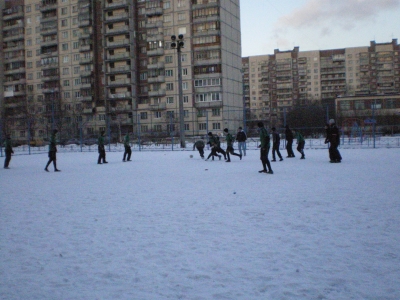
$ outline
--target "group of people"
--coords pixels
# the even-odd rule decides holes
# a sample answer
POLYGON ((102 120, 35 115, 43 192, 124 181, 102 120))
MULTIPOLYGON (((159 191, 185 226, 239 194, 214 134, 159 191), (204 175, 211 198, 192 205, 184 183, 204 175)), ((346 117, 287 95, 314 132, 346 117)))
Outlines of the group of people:
MULTIPOLYGON (((218 157, 220 161, 223 155, 226 162, 231 162, 231 155, 239 157, 242 161, 242 157, 246 155, 246 144, 247 136, 242 127, 239 127, 235 137, 230 133, 228 127, 223 130, 226 140, 227 148, 223 150, 218 136, 209 131, 208 136, 208 142, 206 143, 202 140, 196 141, 193 146, 193 150, 197 149, 201 157, 204 158, 204 149, 206 144, 210 145, 211 151, 206 160, 216 157, 218 157), (233 145, 236 140, 238 144, 239 153, 235 153, 233 145)), ((340 163, 342 159, 338 147, 340 144, 340 135, 339 130, 335 123, 334 119, 330 119, 328 123, 325 127, 326 131, 326 136, 325 143, 329 143, 329 157, 331 163, 340 163)), ((271 145, 269 133, 262 122, 257 123, 260 139, 260 159, 262 163, 263 169, 258 172, 262 173, 274 174, 268 157, 271 145)), ((292 147, 294 138, 297 140, 297 150, 301 155, 300 159, 305 159, 304 149, 305 143, 305 139, 299 131, 295 130, 292 131, 288 125, 285 125, 285 131, 287 158, 294 158, 295 156, 292 147)), ((56 142, 56 137, 58 130, 54 129, 51 134, 48 155, 49 159, 44 170, 49 173, 48 166, 53 163, 55 173, 60 171, 57 167, 57 160, 56 155, 57 151, 56 142)), ((279 149, 280 145, 280 136, 275 127, 272 127, 272 162, 276 161, 276 154, 279 158, 279 161, 284 161, 279 149)), ((101 131, 98 141, 98 164, 104 164, 108 163, 106 159, 105 142, 104 138, 105 132, 101 131)), ((4 144, 5 154, 4 168, 9 170, 9 165, 13 152, 11 138, 10 134, 7 134, 4 144)), ((124 147, 123 162, 130 161, 132 152, 130 144, 129 132, 123 138, 124 147)))
MULTIPOLYGON (((230 155, 238 156, 241 160, 243 156, 246 156, 246 143, 247 136, 241 127, 239 127, 235 137, 230 133, 228 128, 226 128, 222 131, 226 139, 227 147, 225 151, 221 148, 219 137, 211 132, 208 133, 208 140, 207 144, 210 145, 211 151, 210 155, 204 160, 209 160, 211 157, 214 161, 214 157, 218 157, 220 161, 223 155, 226 162, 231 162, 230 155), (238 142, 239 154, 234 152, 233 143, 234 145, 235 140, 238 142)), ((197 149, 201 157, 204 158, 204 150, 206 143, 202 140, 197 140, 193 146, 193 150, 197 149)))

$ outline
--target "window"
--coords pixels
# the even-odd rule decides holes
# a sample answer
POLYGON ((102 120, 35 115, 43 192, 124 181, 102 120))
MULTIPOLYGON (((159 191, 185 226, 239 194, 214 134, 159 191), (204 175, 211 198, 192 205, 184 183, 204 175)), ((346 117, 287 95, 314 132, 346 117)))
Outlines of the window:
POLYGON ((70 86, 70 81, 68 80, 64 80, 63 82, 63 86, 70 86))
POLYGON ((64 92, 64 98, 70 98, 70 92, 64 92))
POLYGON ((75 80, 74 78, 74 86, 77 86, 81 84, 81 79, 80 78, 76 78, 75 80))
POLYGON ((63 59, 63 63, 68 63, 69 61, 69 56, 64 56, 63 59))
POLYGON ((187 82, 183 82, 182 84, 182 88, 183 90, 187 90, 188 88, 188 83, 187 82))
POLYGON ((219 108, 217 109, 212 109, 212 116, 220 116, 220 109, 219 108))
POLYGON ((140 115, 140 119, 145 120, 143 119, 147 119, 147 112, 141 112, 140 115))
POLYGON ((174 111, 167 111, 167 117, 170 118, 174 118, 174 111))
POLYGON ((164 1, 163 4, 163 9, 167 9, 171 8, 171 4, 170 1, 164 1))
POLYGON ((182 76, 187 76, 188 74, 188 69, 187 68, 183 68, 182 71, 182 76))
POLYGON ((174 97, 167 97, 166 100, 167 103, 170 104, 174 103, 174 97))
POLYGON ((80 67, 74 67, 74 74, 79 74, 80 72, 80 67))
POLYGON ((154 113, 154 117, 157 118, 161 118, 161 111, 157 111, 154 113))
POLYGON ((186 18, 186 14, 184 13, 179 13, 178 16, 178 21, 184 21, 186 18))
POLYGON ((186 131, 190 130, 190 128, 189 124, 185 123, 184 126, 184 130, 186 131))
POLYGON ((61 15, 66 15, 68 12, 68 7, 65 7, 61 8, 61 15))
POLYGON ((165 14, 163 19, 164 23, 169 22, 173 21, 172 20, 172 18, 170 14, 165 14))
POLYGON ((205 123, 198 123, 198 129, 201 130, 207 130, 207 124, 205 123))
POLYGON ((185 7, 186 5, 186 1, 188 0, 178 0, 178 7, 185 7))
POLYGON ((213 130, 217 130, 221 129, 220 123, 212 123, 213 130))
POLYGON ((27 57, 32 57, 32 51, 30 50, 28 51, 27 52, 27 57))
POLYGON ((79 42, 73 42, 73 49, 78 49, 79 47, 79 42))
POLYGON ((349 110, 350 108, 350 101, 344 100, 339 102, 340 104, 340 109, 343 110, 349 110))
POLYGON ((79 61, 80 57, 80 55, 78 54, 74 54, 74 61, 79 61))
POLYGON ((63 51, 67 51, 68 49, 68 43, 64 43, 63 45, 62 43, 62 49, 63 51))
POLYGON ((160 125, 154 125, 154 131, 156 131, 161 132, 162 130, 162 126, 160 125))
POLYGON ((69 68, 64 68, 62 69, 63 75, 69 75, 69 68))
POLYGON ((32 6, 28 5, 27 4, 25 12, 31 12, 31 7, 32 6))
POLYGON ((68 31, 63 31, 62 34, 62 38, 65 38, 63 39, 68 38, 68 31))
POLYGON ((141 125, 141 132, 148 132, 148 125, 141 125))
POLYGON ((165 63, 172 63, 173 61, 172 56, 165 56, 165 63))
POLYGON ((68 19, 65 19, 61 20, 61 27, 65 27, 68 26, 68 19))
POLYGON ((167 83, 166 86, 166 90, 169 91, 173 91, 174 90, 173 83, 167 83))
POLYGON ((184 103, 188 103, 189 101, 189 96, 183 96, 183 101, 184 103))
POLYGON ((165 76, 168 77, 172 77, 173 75, 173 70, 169 69, 167 70, 165 70, 165 76))

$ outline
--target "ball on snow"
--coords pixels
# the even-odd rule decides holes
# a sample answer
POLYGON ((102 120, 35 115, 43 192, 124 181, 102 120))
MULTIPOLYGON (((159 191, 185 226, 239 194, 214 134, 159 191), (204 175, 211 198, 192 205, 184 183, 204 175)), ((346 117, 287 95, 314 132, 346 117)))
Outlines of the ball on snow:
POLYGON ((190 158, 193 158, 193 155, 190 155, 190 158))

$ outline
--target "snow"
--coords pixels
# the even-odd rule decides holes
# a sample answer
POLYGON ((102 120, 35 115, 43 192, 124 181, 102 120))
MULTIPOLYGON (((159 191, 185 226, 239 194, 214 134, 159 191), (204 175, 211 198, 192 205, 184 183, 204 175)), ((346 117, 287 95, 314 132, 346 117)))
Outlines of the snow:
POLYGON ((400 244, 399 149, 341 149, 342 164, 329 164, 327 149, 305 149, 306 159, 288 158, 281 162, 271 162, 274 175, 257 173, 262 168, 258 151, 252 150, 241 160, 234 156, 231 163, 220 161, 203 161, 195 151, 133 152, 131 162, 122 162, 122 152, 107 153, 108 164, 97 165, 97 152, 58 153, 58 167, 63 171, 55 174, 51 164, 49 174, 43 170, 48 158, 46 154, 18 155, 12 158, 9 170, 0 169, 0 299, 276 299, 400 299, 400 244))

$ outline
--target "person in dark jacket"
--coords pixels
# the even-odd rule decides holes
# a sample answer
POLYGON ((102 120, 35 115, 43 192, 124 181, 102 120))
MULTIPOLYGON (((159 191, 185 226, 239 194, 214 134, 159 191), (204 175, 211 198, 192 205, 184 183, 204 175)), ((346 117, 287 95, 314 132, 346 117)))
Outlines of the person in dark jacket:
POLYGON ((4 142, 5 154, 4 169, 9 169, 9 164, 11 160, 12 155, 14 152, 12 148, 12 143, 10 134, 7 134, 4 142))
POLYGON ((300 159, 305 159, 304 148, 305 144, 305 140, 304 138, 299 131, 294 131, 294 135, 297 140, 297 151, 302 155, 300 159))
POLYGON ((288 125, 286 125, 285 128, 285 137, 287 142, 286 146, 287 154, 288 155, 287 158, 295 157, 292 147, 294 136, 293 138, 293 134, 288 125))
POLYGON ((242 155, 234 152, 233 144, 234 140, 233 136, 228 132, 228 128, 225 128, 224 131, 225 137, 226 135, 227 148, 226 150, 227 158, 226 162, 231 162, 230 158, 230 154, 236 156, 240 157, 240 161, 242 159, 242 155))
POLYGON ((48 167, 49 166, 51 162, 53 162, 54 170, 55 172, 59 172, 62 170, 57 169, 56 156, 57 149, 56 144, 56 135, 58 132, 58 130, 54 129, 51 136, 50 140, 48 158, 49 156, 49 160, 44 170, 48 172, 49 172, 48 167))
POLYGON ((210 132, 209 131, 208 136, 209 140, 207 144, 210 145, 211 149, 211 152, 207 158, 206 161, 207 161, 211 156, 213 161, 215 156, 219 157, 219 160, 221 160, 221 155, 218 155, 217 152, 218 152, 220 147, 219 146, 219 139, 210 132))
POLYGON ((273 162, 277 160, 276 159, 275 153, 277 153, 277 154, 280 159, 280 161, 283 161, 283 159, 279 149, 280 145, 280 137, 279 133, 276 132, 276 128, 274 127, 270 128, 272 129, 273 145, 272 154, 273 159, 272 160, 273 162))
POLYGON ((242 128, 243 127, 239 127, 237 131, 236 138, 236 139, 238 143, 238 148, 240 156, 241 155, 246 156, 246 144, 247 136, 245 132, 242 128), (243 149, 243 153, 242 151, 243 149))
POLYGON ((129 131, 124 137, 124 147, 123 162, 127 161, 131 161, 131 156, 132 152, 130 144, 129 131))
POLYGON ((332 163, 340 163, 342 159, 341 155, 338 149, 338 147, 340 144, 340 135, 339 130, 335 123, 335 119, 330 119, 329 122, 326 127, 326 131, 327 135, 326 138, 325 143, 330 143, 329 150, 329 155, 331 164, 332 163))
POLYGON ((260 159, 262 162, 263 168, 264 169, 259 171, 259 173, 264 173, 273 174, 273 173, 270 162, 268 158, 268 156, 270 148, 270 138, 268 133, 262 122, 258 122, 258 126, 260 135, 260 145, 258 146, 260 149, 260 159))
POLYGON ((106 160, 106 156, 104 140, 104 136, 105 132, 103 131, 102 130, 98 139, 98 154, 99 152, 98 160, 98 164, 104 163, 108 163, 106 160))
POLYGON ((193 152, 196 148, 197 149, 202 159, 203 158, 204 160, 204 150, 205 144, 203 140, 201 139, 199 140, 198 140, 194 143, 193 148, 193 152))

